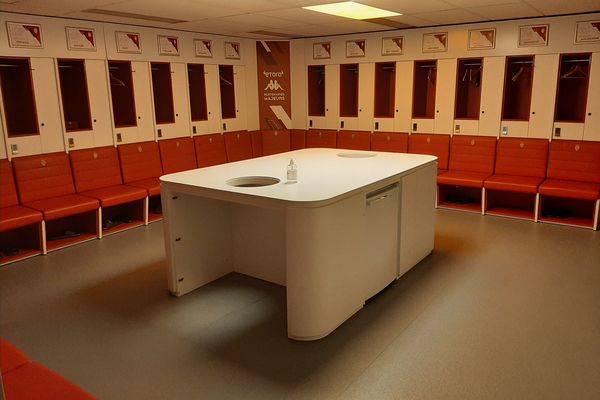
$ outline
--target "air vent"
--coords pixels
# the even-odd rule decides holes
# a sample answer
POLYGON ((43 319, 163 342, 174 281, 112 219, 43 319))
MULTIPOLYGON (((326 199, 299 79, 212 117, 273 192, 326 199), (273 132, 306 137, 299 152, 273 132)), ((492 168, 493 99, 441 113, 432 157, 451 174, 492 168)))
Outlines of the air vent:
POLYGON ((183 20, 163 17, 148 15, 116 11, 111 10, 97 9, 89 9, 81 11, 83 12, 97 14, 112 16, 129 18, 145 20, 173 24, 187 22, 189 21, 183 20))

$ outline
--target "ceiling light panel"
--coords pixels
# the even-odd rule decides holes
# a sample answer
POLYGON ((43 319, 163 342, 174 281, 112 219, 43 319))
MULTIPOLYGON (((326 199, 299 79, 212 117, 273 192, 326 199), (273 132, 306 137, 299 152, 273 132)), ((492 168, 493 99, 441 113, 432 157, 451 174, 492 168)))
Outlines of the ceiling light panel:
POLYGON ((345 1, 347 2, 334 3, 302 7, 305 9, 322 13, 339 16, 352 19, 359 20, 397 16, 402 14, 399 13, 365 5, 351 1, 345 1))

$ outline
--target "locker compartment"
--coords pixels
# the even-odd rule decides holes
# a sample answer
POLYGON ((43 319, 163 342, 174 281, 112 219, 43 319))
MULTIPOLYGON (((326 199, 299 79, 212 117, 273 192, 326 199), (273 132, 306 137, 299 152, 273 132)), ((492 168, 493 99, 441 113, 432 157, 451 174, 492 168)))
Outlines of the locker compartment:
POLYGON ((375 63, 375 91, 374 114, 375 117, 384 118, 394 118, 395 100, 395 94, 396 66, 394 62, 389 62, 387 63, 375 63))
POLYGON ((62 59, 57 60, 60 91, 63 111, 65 132, 69 132, 85 130, 91 130, 92 126, 90 106, 85 66, 84 60, 62 59))
POLYGON ((358 117, 358 96, 359 74, 359 68, 358 64, 342 64, 340 67, 340 78, 339 117, 358 117))
POLYGON ((591 55, 592 54, 577 54, 561 55, 559 67, 558 86, 558 90, 556 99, 554 120, 558 122, 584 122, 587 102, 591 55))
POLYGON ((507 57, 504 82, 504 90, 502 112, 502 120, 529 120, 529 116, 531 103, 533 76, 534 56, 516 56, 514 57, 507 57))
POLYGON ((423 61, 415 61, 413 88, 413 102, 412 115, 413 119, 433 119, 435 112, 436 83, 437 71, 437 60, 425 60, 423 61))
POLYGON ((308 116, 325 116, 325 66, 321 65, 309 65, 307 70, 308 98, 308 116))
POLYGON ((188 64, 188 81, 190 105, 191 117, 191 121, 195 122, 208 120, 208 115, 206 91, 205 76, 205 69, 203 64, 188 64))
POLYGON ((171 77, 171 72, 169 63, 158 63, 154 62, 150 64, 151 70, 153 96, 154 104, 155 118, 156 124, 160 124, 175 123, 175 115, 173 99, 173 89, 171 77))
POLYGON ((135 102, 131 63, 126 61, 109 61, 108 64, 111 93, 114 126, 117 128, 135 126, 137 125, 136 112, 136 106, 135 102))
POLYGON ((464 59, 458 60, 458 64, 456 90, 455 113, 454 117, 458 120, 463 119, 479 119, 480 110, 481 86, 483 76, 482 63, 482 58, 473 58, 471 59, 464 59))
POLYGON ((29 135, 35 135, 39 134, 38 123, 31 72, 30 60, 25 58, 2 58, 0 61, 0 74, 4 116, 8 138, 29 135))
POLYGON ((235 94, 234 73, 232 65, 219 65, 219 72, 220 90, 221 98, 221 115, 223 119, 236 118, 236 103, 235 94))

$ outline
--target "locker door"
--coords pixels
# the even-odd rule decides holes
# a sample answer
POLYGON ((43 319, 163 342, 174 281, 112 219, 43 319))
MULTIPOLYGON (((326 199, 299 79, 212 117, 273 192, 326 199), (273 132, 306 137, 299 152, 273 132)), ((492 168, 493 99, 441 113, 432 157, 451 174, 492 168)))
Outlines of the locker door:
POLYGON ((557 79, 559 63, 559 54, 549 54, 547 55, 536 55, 535 60, 534 73, 532 87, 531 110, 528 132, 528 137, 539 138, 550 138, 552 134, 557 84, 557 79))
POLYGON ((86 60, 85 62, 88 91, 93 131, 93 146, 96 147, 113 145, 113 140, 112 123, 110 117, 110 95, 108 87, 108 79, 106 61, 102 60, 86 60))
POLYGON ((339 82, 340 78, 339 73, 339 65, 326 65, 325 68, 326 81, 325 94, 326 113, 324 123, 321 129, 338 129, 339 109, 339 82))
POLYGON ((589 76, 588 96, 587 103, 583 137, 584 140, 589 140, 600 141, 600 90, 597 88, 600 88, 600 53, 592 53, 592 58, 589 76))
POLYGON ((412 106, 412 91, 414 68, 414 63, 411 61, 400 61, 396 63, 396 81, 395 104, 396 102, 394 125, 394 131, 399 132, 411 132, 412 106))
POLYGON ((505 63, 505 57, 486 57, 483 61, 483 68, 480 117, 479 122, 479 134, 487 136, 498 136, 500 126, 502 107, 503 82, 505 63))
POLYGON ((182 63, 169 63, 172 91, 171 95, 173 100, 174 118, 174 123, 168 123, 156 124, 156 133, 157 139, 163 139, 188 136, 190 135, 189 120, 189 106, 187 101, 188 97, 186 65, 182 63))
POLYGON ((359 108, 358 119, 358 130, 365 131, 373 131, 374 97, 374 93, 375 67, 374 63, 364 63, 359 65, 359 90, 358 94, 359 98, 358 104, 359 108))
POLYGON ((223 132, 232 131, 243 130, 247 128, 247 125, 245 107, 246 96, 245 89, 245 66, 233 66, 233 77, 235 105, 235 117, 231 118, 223 118, 222 121, 223 132))
POLYGON ((137 142, 154 140, 154 113, 152 101, 152 97, 150 73, 150 67, 148 62, 132 62, 132 76, 133 80, 135 104, 137 115, 137 128, 134 134, 130 136, 128 142, 137 142))
POLYGON ((434 133, 450 134, 453 130, 456 81, 456 67, 457 69, 456 59, 446 59, 442 60, 438 60, 438 66, 436 88, 435 110, 434 133))
POLYGON ((207 119, 200 121, 190 121, 192 135, 197 135, 219 133, 221 132, 220 96, 218 65, 214 65, 204 64, 205 90, 207 110, 207 119))

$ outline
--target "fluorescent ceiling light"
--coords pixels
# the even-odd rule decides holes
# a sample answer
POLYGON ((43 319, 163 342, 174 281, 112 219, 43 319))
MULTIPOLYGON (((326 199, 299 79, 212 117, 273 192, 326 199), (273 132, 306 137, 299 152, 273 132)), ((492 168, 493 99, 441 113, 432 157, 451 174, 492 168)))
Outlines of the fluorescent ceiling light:
POLYGON ((302 7, 302 8, 313 11, 349 18, 359 20, 397 16, 402 15, 402 14, 373 7, 350 1, 343 2, 302 7))

